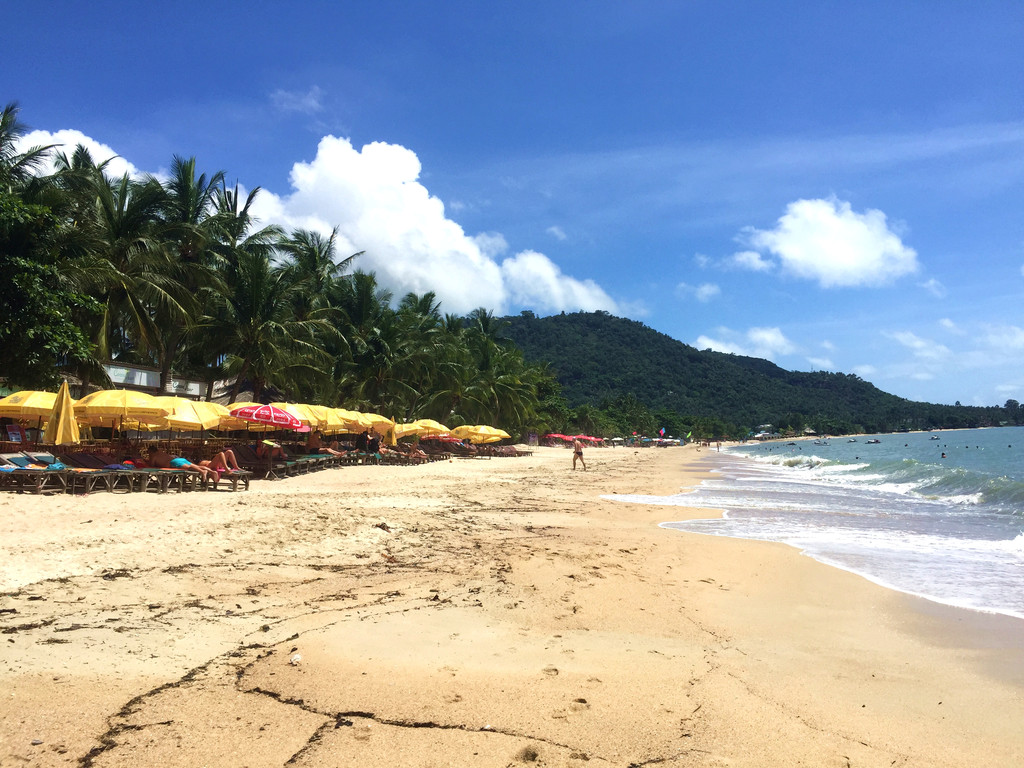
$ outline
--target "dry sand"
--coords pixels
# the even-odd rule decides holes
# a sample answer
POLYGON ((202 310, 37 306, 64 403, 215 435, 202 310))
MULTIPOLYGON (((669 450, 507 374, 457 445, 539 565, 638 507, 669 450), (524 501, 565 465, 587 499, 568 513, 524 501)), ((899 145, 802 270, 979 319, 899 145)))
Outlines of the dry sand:
POLYGON ((700 480, 709 456, 688 449, 588 451, 589 472, 572 472, 569 451, 543 448, 531 458, 453 461, 417 467, 351 467, 278 482, 256 482, 249 493, 94 495, 83 498, 0 495, 0 766, 283 766, 1003 766, 1024 765, 1023 623, 940 608, 891 592, 778 545, 685 534, 656 527, 695 512, 602 500, 601 493, 673 493, 700 480))

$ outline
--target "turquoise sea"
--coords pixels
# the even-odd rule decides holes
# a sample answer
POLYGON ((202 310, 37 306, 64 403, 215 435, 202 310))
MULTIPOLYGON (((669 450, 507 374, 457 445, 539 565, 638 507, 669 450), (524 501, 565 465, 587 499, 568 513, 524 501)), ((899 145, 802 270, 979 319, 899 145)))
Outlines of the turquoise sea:
POLYGON ((707 454, 703 460, 715 475, 694 490, 673 497, 613 496, 618 500, 723 510, 724 518, 663 523, 663 527, 698 533, 787 543, 822 562, 852 571, 882 585, 948 605, 1024 618, 1024 427, 874 435, 798 441, 776 441, 732 447, 707 454))

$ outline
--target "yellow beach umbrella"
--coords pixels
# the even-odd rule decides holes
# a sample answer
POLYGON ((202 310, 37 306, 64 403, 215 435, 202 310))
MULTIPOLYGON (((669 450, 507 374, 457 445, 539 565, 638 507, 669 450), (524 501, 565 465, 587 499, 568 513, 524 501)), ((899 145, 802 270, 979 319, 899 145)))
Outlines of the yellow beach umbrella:
POLYGON ((305 426, 315 429, 320 429, 321 420, 319 416, 311 411, 307 404, 276 402, 271 405, 285 411, 295 417, 305 426))
POLYGON ((387 417, 378 414, 370 413, 360 413, 364 420, 369 422, 368 428, 377 433, 382 435, 394 428, 395 424, 393 420, 387 417))
POLYGON ((223 415, 228 415, 228 411, 222 406, 211 403, 190 400, 186 398, 171 396, 156 397, 160 405, 167 407, 169 411, 167 415, 158 421, 160 428, 183 431, 198 431, 217 428, 223 415))
POLYGON ((76 417, 80 420, 95 425, 110 423, 114 426, 126 420, 145 422, 159 422, 162 417, 166 416, 170 409, 160 404, 155 397, 146 393, 129 390, 101 390, 82 397, 74 406, 76 417))
POLYGON ((396 424, 393 431, 397 439, 411 435, 419 435, 419 428, 415 423, 409 422, 411 423, 400 423, 396 424))
POLYGON ((372 425, 372 421, 363 414, 359 412, 341 408, 332 409, 337 417, 342 421, 343 425, 342 431, 351 432, 359 432, 369 429, 372 425))
POLYGON ((453 429, 451 434, 462 439, 467 439, 476 444, 497 442, 510 437, 508 433, 503 430, 485 425, 464 425, 453 429))
POLYGON ((48 421, 44 436, 44 442, 53 445, 61 445, 78 444, 80 441, 78 424, 75 415, 73 406, 74 402, 70 396, 67 382, 64 381, 55 397, 55 402, 48 416, 48 421))
POLYGON ((24 390, 8 395, 0 400, 0 416, 12 418, 45 417, 50 415, 57 397, 57 393, 31 390, 24 390))
POLYGON ((419 419, 412 423, 418 428, 417 434, 424 436, 447 434, 451 431, 448 427, 432 419, 419 419))

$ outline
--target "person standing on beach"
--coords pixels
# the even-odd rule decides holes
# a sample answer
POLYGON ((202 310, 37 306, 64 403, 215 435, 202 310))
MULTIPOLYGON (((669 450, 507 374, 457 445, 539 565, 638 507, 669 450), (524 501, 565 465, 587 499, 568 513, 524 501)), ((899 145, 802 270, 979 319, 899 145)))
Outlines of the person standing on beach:
POLYGON ((581 442, 578 438, 574 438, 573 443, 573 470, 576 470, 577 459, 583 466, 583 470, 586 471, 587 467, 583 459, 583 447, 581 442))

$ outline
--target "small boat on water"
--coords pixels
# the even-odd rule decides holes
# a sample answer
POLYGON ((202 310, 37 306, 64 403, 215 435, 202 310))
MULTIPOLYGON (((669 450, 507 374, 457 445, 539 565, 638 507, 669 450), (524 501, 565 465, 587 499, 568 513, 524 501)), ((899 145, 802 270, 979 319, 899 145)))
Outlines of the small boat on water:
POLYGON ((872 439, 865 442, 868 444, 879 444, 881 441, 878 439, 872 439))
POLYGON ((937 437, 939 436, 933 435, 928 439, 933 440, 938 440, 941 438, 937 437))
POLYGON ((854 438, 850 438, 848 441, 848 443, 855 443, 858 441, 854 438))

